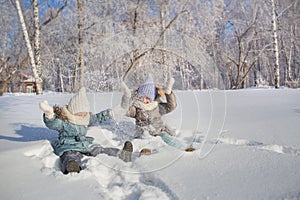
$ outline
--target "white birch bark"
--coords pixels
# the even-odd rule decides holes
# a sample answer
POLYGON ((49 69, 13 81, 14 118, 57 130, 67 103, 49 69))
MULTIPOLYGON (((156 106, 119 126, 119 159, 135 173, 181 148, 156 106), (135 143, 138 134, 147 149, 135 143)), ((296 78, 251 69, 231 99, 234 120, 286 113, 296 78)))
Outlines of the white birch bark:
POLYGON ((274 75, 274 80, 275 88, 279 88, 280 86, 280 78, 279 61, 279 56, 278 43, 277 26, 276 20, 277 20, 275 8, 275 4, 274 0, 271 0, 272 8, 272 16, 273 34, 274 50, 275 58, 274 75))
POLYGON ((35 62, 35 60, 33 52, 29 38, 26 26, 21 8, 19 0, 16 0, 16 5, 22 28, 26 44, 28 51, 28 55, 29 53, 30 60, 32 67, 33 74, 36 82, 36 92, 37 94, 41 94, 43 93, 42 84, 43 81, 42 80, 38 73, 35 62))
POLYGON ((37 72, 39 77, 43 76, 42 75, 41 57, 40 52, 40 43, 41 45, 40 38, 40 30, 39 13, 38 4, 38 0, 34 0, 33 2, 34 18, 34 55, 37 72))

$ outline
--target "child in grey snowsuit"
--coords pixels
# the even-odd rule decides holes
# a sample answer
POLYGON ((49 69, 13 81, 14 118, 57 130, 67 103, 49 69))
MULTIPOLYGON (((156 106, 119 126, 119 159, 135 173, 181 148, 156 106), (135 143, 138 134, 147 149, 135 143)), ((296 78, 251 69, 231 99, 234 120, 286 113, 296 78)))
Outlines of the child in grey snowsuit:
POLYGON ((173 146, 177 148, 184 148, 178 140, 173 137, 174 132, 164 124, 162 120, 162 116, 173 111, 177 106, 176 102, 176 98, 172 90, 173 85, 175 81, 172 77, 168 82, 164 92, 160 89, 156 87, 153 82, 152 76, 149 74, 145 82, 139 86, 139 88, 132 95, 126 84, 122 82, 122 90, 124 93, 122 100, 121 106, 127 110, 128 110, 126 115, 130 117, 135 118, 136 122, 135 137, 140 138, 143 134, 147 133, 154 136, 159 136, 169 145, 173 146), (163 96, 167 97, 166 98, 166 102, 161 102, 159 98, 163 96), (130 106, 130 101, 132 102, 130 106))
POLYGON ((105 148, 99 145, 93 143, 94 138, 86 136, 87 132, 89 126, 94 126, 113 118, 112 111, 108 109, 96 114, 91 114, 88 100, 86 96, 85 88, 83 86, 76 95, 71 98, 68 105, 64 107, 55 106, 53 107, 49 106, 47 101, 40 102, 40 108, 44 111, 43 120, 46 126, 50 129, 58 131, 58 140, 53 144, 54 152, 61 158, 61 168, 63 173, 66 174, 70 172, 77 172, 79 173, 82 168, 82 161, 83 155, 91 156, 95 156, 101 153, 104 153, 111 156, 117 156, 126 162, 131 161, 131 154, 133 150, 131 142, 127 141, 124 145, 123 150, 116 148, 105 148))

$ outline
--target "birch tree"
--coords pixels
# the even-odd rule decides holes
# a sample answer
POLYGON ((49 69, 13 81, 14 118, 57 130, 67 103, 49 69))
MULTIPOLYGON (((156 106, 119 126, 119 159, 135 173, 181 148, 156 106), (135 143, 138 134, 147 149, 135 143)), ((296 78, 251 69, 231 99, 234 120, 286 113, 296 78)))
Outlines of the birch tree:
MULTIPOLYGON (((262 2, 258 0, 251 1, 225 0, 202 1, 192 0, 169 1, 158 0, 144 1, 140 0, 132 1, 120 0, 114 1, 104 0, 100 1, 94 0, 73 0, 67 11, 56 20, 50 20, 59 13, 54 11, 67 0, 61 1, 54 6, 49 0, 39 0, 40 22, 38 20, 37 0, 22 2, 28 4, 33 3, 30 9, 34 10, 31 21, 27 21, 27 27, 32 46, 34 62, 38 76, 42 76, 45 87, 50 87, 58 90, 64 88, 68 91, 76 90, 83 85, 97 91, 110 91, 123 76, 125 81, 128 76, 132 86, 140 82, 144 75, 150 71, 160 75, 156 77, 161 85, 166 80, 168 71, 172 71, 173 75, 180 79, 176 83, 176 88, 188 88, 192 89, 205 87, 220 86, 224 80, 229 88, 241 88, 251 86, 254 82, 255 76, 260 74, 269 82, 278 87, 285 81, 298 81, 300 76, 299 57, 300 48, 299 39, 299 0, 291 0, 281 1, 271 0, 262 2), (262 10, 255 19, 255 7, 262 10), (192 38, 193 44, 185 40, 185 36, 192 38), (186 61, 191 57, 198 59, 191 62, 186 61), (40 32, 36 31, 40 23, 40 32), (201 85, 198 81, 205 80, 201 85), (179 49, 184 46, 184 52, 179 49), (47 29, 42 28, 47 24, 47 29), (277 37, 277 46, 275 41, 277 37)), ((15 54, 2 56, 2 61, 8 56, 15 60, 15 54)), ((0 28, 8 33, 13 31, 0 28)), ((5 47, 2 41, 1 46, 5 47)))
POLYGON ((299 44, 298 39, 299 35, 299 31, 297 27, 299 26, 299 1, 295 0, 290 0, 292 1, 287 1, 281 2, 277 18, 278 20, 278 30, 280 30, 278 38, 279 38, 279 44, 281 48, 279 52, 280 52, 279 56, 281 56, 281 68, 284 72, 284 84, 288 87, 296 88, 299 84, 297 78, 299 79, 299 74, 296 73, 299 71, 299 66, 296 64, 299 63, 299 56, 297 56, 299 48, 299 44))
MULTIPOLYGON (((163 82, 165 86, 171 73, 170 67, 168 67, 167 62, 166 53, 164 50, 162 53, 162 64, 161 62, 163 69, 163 82)), ((160 20, 161 30, 162 32, 164 28, 166 23, 165 21, 165 17, 167 13, 167 10, 165 6, 165 1, 160 0, 159 2, 160 12, 160 20)), ((165 49, 166 45, 166 35, 164 31, 164 34, 162 36, 163 49, 165 49)))
POLYGON ((274 67, 274 80, 275 88, 279 88, 280 86, 280 73, 279 58, 278 41, 277 24, 277 17, 275 4, 275 0, 271 0, 272 12, 272 22, 273 38, 274 46, 273 44, 275 60, 274 67))
MULTIPOLYGON (((36 84, 36 94, 40 95, 41 94, 43 93, 43 89, 42 87, 43 81, 40 75, 40 73, 37 67, 36 62, 35 55, 33 51, 29 37, 22 10, 20 4, 19 0, 16 0, 16 6, 20 20, 24 36, 24 37, 28 51, 32 68, 32 69, 36 84)), ((36 19, 34 19, 38 22, 40 20, 36 19)), ((36 1, 38 0, 34 0, 36 1)), ((35 52, 37 52, 36 50, 35 52)))
MULTIPOLYGON (((36 84, 39 84, 38 88, 43 88, 42 72, 41 55, 41 49, 40 30, 40 24, 39 15, 38 0, 33 0, 33 11, 34 29, 34 36, 33 34, 34 42, 34 57, 36 69, 38 76, 41 80, 36 84)), ((42 94, 42 90, 37 90, 37 94, 42 94)))
POLYGON ((74 74, 73 89, 75 92, 78 88, 78 78, 79 80, 79 87, 82 87, 84 84, 84 73, 85 69, 84 69, 83 50, 83 9, 83 5, 82 0, 77 0, 77 9, 78 15, 77 20, 78 20, 77 24, 78 32, 78 43, 77 54, 75 64, 74 74), (80 75, 79 77, 78 75, 78 71, 80 75))

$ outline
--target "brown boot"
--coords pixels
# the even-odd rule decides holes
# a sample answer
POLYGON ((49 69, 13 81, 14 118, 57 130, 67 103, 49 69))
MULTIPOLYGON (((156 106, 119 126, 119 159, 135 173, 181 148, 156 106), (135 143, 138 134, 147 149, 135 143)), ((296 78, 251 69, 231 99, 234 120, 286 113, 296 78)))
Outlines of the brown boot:
POLYGON ((192 152, 196 150, 195 148, 191 147, 188 148, 184 150, 187 152, 192 152))
POLYGON ((143 148, 140 152, 139 156, 146 155, 151 155, 152 152, 151 149, 147 148, 143 148))
POLYGON ((81 169, 78 163, 74 160, 70 160, 68 163, 67 168, 67 173, 70 173, 75 172, 79 173, 81 169))

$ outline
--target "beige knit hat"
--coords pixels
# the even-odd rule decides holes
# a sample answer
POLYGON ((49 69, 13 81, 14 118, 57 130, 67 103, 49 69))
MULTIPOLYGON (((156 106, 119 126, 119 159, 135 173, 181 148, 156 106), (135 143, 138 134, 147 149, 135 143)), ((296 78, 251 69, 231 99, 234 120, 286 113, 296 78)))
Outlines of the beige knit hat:
POLYGON ((74 114, 82 112, 90 112, 90 107, 89 102, 86 95, 86 91, 85 87, 82 87, 78 92, 76 95, 71 98, 67 107, 68 111, 72 114, 74 114))

